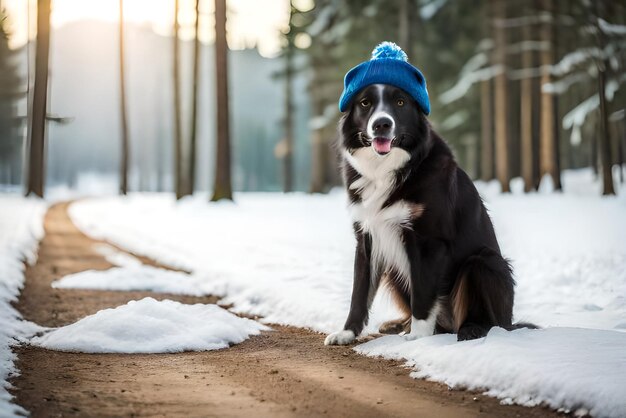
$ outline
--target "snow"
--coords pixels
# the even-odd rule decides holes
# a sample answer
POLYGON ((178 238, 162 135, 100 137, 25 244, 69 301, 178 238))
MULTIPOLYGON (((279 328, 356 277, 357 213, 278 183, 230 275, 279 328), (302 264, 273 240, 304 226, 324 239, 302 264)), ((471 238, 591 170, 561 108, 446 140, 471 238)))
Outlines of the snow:
POLYGON ((596 110, 599 106, 599 97, 597 93, 596 93, 585 100, 579 104, 567 113, 563 118, 562 125, 564 129, 568 129, 582 126, 588 114, 596 110))
POLYGON ((549 50, 550 46, 550 42, 544 41, 538 41, 528 40, 514 43, 507 47, 507 54, 516 54, 521 53, 525 51, 544 51, 549 50))
POLYGON ((623 243, 623 238, 626 234, 626 189, 622 188, 620 197, 599 198, 602 184, 594 181, 592 171, 586 169, 570 172, 566 171, 562 178, 565 194, 544 193, 499 195, 494 187, 488 190, 489 185, 478 184, 494 222, 500 245, 506 257, 512 260, 517 283, 515 313, 516 319, 533 322, 545 326, 582 327, 621 330, 626 329, 626 248, 623 243))
POLYGON ((572 71, 577 66, 593 58, 598 58, 602 56, 602 51, 596 47, 582 47, 563 56, 560 61, 551 67, 551 74, 558 76, 564 75, 572 71))
POLYGON ((152 298, 146 298, 111 309, 106 309, 84 318, 75 323, 51 331, 42 336, 33 338, 30 343, 49 349, 74 352, 97 353, 170 353, 188 351, 202 351, 222 349, 244 341, 252 335, 256 335, 269 328, 252 320, 238 317, 216 305, 208 305, 202 304, 188 305, 169 300, 158 301, 152 298))
POLYGON ((80 289, 91 289, 125 291, 149 291, 161 293, 182 294, 196 296, 201 296, 210 293, 203 290, 203 283, 195 280, 195 276, 191 276, 185 273, 158 268, 147 265, 141 264, 123 267, 117 267, 106 270, 88 270, 68 275, 52 283, 53 288, 65 289, 69 288, 80 289))
POLYGON ((552 408, 581 413, 586 411, 593 417, 623 417, 626 410, 626 334, 609 331, 568 328, 552 328, 541 330, 520 330, 508 332, 500 328, 493 328, 485 338, 471 341, 457 342, 454 335, 439 335, 409 342, 400 336, 385 336, 356 347, 357 352, 370 356, 380 356, 391 359, 408 359, 407 366, 417 368, 410 376, 445 383, 451 387, 485 391, 489 395, 501 399, 503 403, 516 403, 527 406, 546 404, 552 408))
POLYGON ((448 0, 434 0, 422 5, 420 8, 420 17, 424 20, 429 20, 433 18, 446 4, 448 0))
POLYGON ((439 99, 442 104, 449 104, 463 97, 468 92, 472 85, 481 81, 489 80, 500 74, 505 70, 503 66, 499 64, 467 72, 461 75, 455 85, 440 95, 439 99))
POLYGON ((612 24, 600 18, 598 20, 599 26, 604 33, 611 35, 626 35, 626 25, 612 24))
POLYGON ((470 114, 467 110, 461 110, 453 113, 444 119, 439 126, 442 130, 449 131, 457 128, 464 125, 469 118, 470 114))
MULTIPOLYGON (((624 383, 609 372, 623 370, 626 347, 626 254, 623 238, 626 234, 626 188, 622 187, 617 197, 600 197, 600 184, 589 169, 563 172, 564 193, 550 193, 550 184, 543 182, 539 193, 523 194, 520 179, 512 181, 512 194, 502 195, 496 182, 476 184, 492 217, 504 255, 512 259, 517 283, 515 319, 532 322, 547 328, 540 331, 523 330, 511 333, 493 330, 487 338, 467 343, 456 343, 453 336, 433 336, 409 344, 398 338, 384 338, 357 348, 360 352, 406 358, 418 375, 453 385, 485 389, 489 395, 523 404, 542 403, 565 409, 587 408, 598 416, 615 416, 617 411, 623 411, 624 383), (463 370, 477 370, 481 372, 461 374, 463 370), (477 361, 478 355, 490 360, 477 361)), ((254 193, 236 194, 236 203, 208 204, 206 195, 198 195, 176 203, 171 195, 143 194, 86 200, 71 205, 70 214, 77 225, 89 235, 192 273, 190 278, 168 282, 182 293, 196 291, 221 295, 234 311, 263 317, 262 322, 295 325, 327 333, 341 329, 349 308, 354 242, 343 191, 324 195, 254 193)), ((380 323, 395 316, 385 293, 376 298, 367 332, 374 332, 380 323)), ((147 278, 139 287, 156 289, 162 285, 147 278)))
POLYGON ((45 203, 37 199, 27 199, 14 195, 0 195, 0 321, 1 325, 0 330, 0 416, 17 416, 27 413, 23 409, 11 403, 11 396, 8 392, 9 384, 6 379, 17 372, 13 363, 15 356, 11 350, 11 346, 17 341, 22 339, 39 329, 35 324, 22 320, 20 314, 12 307, 11 302, 16 301, 24 280, 24 261, 31 263, 35 261, 38 242, 43 235, 43 217, 46 207, 45 203))
POLYGON ((324 195, 293 194, 288 197, 270 193, 248 193, 236 195, 237 203, 207 204, 208 198, 202 195, 176 203, 171 195, 131 194, 127 200, 116 197, 80 201, 70 206, 70 215, 79 228, 94 237, 105 239, 136 254, 147 255, 167 265, 192 272, 195 280, 203 282, 203 291, 225 297, 224 304, 233 304, 233 310, 263 317, 265 322, 308 327, 324 333, 342 327, 350 296, 351 281, 345 279, 351 277, 354 242, 343 193, 324 195))
POLYGON ((541 91, 545 93, 554 94, 561 94, 565 93, 574 85, 589 80, 591 76, 588 71, 583 71, 570 74, 557 81, 550 83, 546 83, 541 86, 541 91))
POLYGON ((93 249, 99 254, 105 257, 105 260, 114 265, 122 267, 132 267, 139 266, 143 265, 141 261, 135 257, 127 253, 118 250, 110 245, 101 243, 93 246, 93 249))

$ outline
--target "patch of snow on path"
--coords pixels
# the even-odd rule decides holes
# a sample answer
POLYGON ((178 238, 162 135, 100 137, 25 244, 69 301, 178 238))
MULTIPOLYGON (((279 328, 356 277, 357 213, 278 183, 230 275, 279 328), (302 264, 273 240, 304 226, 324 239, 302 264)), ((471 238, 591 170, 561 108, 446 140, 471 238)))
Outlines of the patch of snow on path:
POLYGON ((135 257, 127 253, 122 252, 111 246, 107 244, 102 243, 91 246, 97 253, 101 255, 110 263, 117 266, 122 267, 133 267, 143 265, 141 261, 135 257))
POLYGON ((231 344, 241 343, 252 335, 256 335, 269 328, 253 320, 238 317, 216 305, 208 305, 202 304, 188 305, 169 300, 158 301, 152 298, 146 298, 114 308, 102 310, 69 325, 55 329, 41 336, 32 339, 31 343, 49 349, 74 352, 97 353, 170 353, 188 351, 203 351, 227 348, 231 344))
POLYGON ((185 273, 163 269, 147 265, 140 264, 126 267, 116 267, 105 270, 88 270, 68 275, 52 283, 52 287, 62 289, 89 289, 123 291, 148 291, 161 293, 180 294, 195 296, 202 296, 211 293, 202 289, 206 283, 196 281, 194 277, 185 273))

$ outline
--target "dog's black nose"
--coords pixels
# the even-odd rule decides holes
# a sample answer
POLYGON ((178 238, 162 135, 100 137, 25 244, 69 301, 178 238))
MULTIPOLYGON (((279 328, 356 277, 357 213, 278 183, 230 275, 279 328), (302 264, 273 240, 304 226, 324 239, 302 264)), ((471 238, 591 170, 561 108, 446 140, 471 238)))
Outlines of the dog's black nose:
POLYGON ((382 116, 374 121, 373 124, 373 129, 375 134, 385 132, 391 129, 393 122, 390 118, 386 116, 382 116))

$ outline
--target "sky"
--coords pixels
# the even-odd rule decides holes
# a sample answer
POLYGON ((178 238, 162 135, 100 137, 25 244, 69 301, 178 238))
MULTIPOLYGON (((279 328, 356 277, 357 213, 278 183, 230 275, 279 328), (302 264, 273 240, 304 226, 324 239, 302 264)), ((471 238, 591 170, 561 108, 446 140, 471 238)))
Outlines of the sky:
MULTIPOLYGON (((280 48, 280 32, 288 27, 289 15, 289 0, 227 0, 229 12, 227 27, 229 45, 231 49, 240 49, 257 46, 261 55, 270 57, 276 55, 280 48)), ((119 17, 119 0, 52 0, 52 9, 51 22, 54 29, 75 21, 95 19, 110 22, 117 22, 119 17)), ((173 19, 174 0, 124 0, 125 21, 140 24, 146 24, 152 27, 155 32, 164 35, 171 35, 173 19)), ((10 45, 13 49, 21 46, 28 40, 28 9, 27 4, 31 4, 31 39, 34 35, 36 23, 35 0, 0 0, 2 7, 6 8, 9 15, 9 28, 12 34, 10 45)), ((213 41, 214 9, 214 0, 200 0, 200 40, 209 43, 213 41)), ((195 16, 195 0, 180 0, 180 8, 181 38, 190 39, 193 35, 193 24, 195 16)), ((298 0, 299 9, 311 9, 314 0, 298 0)))

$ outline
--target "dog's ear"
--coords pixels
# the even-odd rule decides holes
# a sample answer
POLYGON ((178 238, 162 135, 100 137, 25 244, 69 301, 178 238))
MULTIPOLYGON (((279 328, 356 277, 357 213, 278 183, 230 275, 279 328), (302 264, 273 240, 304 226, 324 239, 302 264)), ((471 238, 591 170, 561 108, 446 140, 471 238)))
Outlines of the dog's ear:
POLYGON ((338 122, 337 127, 340 134, 343 132, 345 125, 346 122, 351 112, 351 107, 348 111, 342 114, 338 122))
POLYGON ((341 152, 341 151, 344 146, 345 136, 345 125, 348 119, 350 112, 350 108, 347 112, 342 114, 338 122, 337 127, 337 131, 336 140, 332 142, 333 150, 337 153, 341 152))

